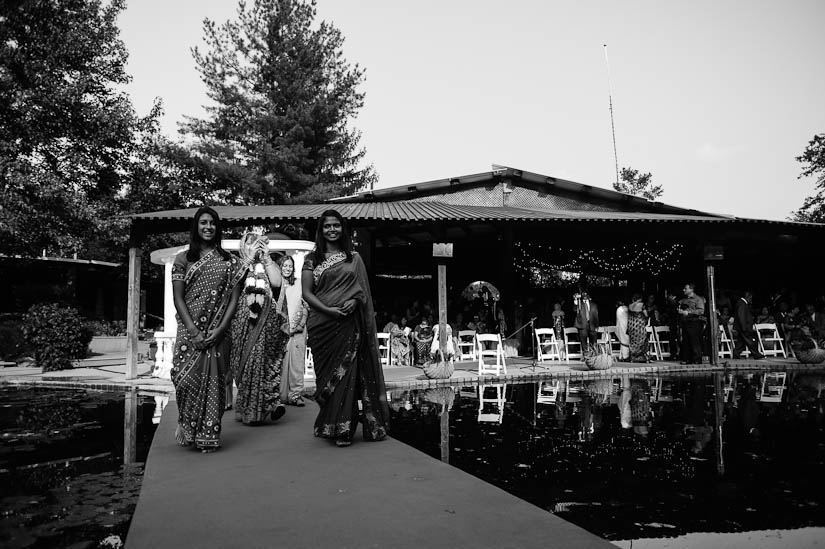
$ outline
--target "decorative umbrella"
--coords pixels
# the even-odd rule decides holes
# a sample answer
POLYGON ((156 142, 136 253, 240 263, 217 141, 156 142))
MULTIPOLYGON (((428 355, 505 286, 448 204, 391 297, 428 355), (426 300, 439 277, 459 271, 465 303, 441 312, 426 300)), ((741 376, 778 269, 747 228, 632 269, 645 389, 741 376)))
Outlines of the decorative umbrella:
POLYGON ((500 291, 490 283, 482 280, 471 282, 462 292, 462 297, 467 300, 470 301, 477 297, 483 286, 485 286, 489 289, 491 296, 494 301, 498 301, 500 298, 500 291))

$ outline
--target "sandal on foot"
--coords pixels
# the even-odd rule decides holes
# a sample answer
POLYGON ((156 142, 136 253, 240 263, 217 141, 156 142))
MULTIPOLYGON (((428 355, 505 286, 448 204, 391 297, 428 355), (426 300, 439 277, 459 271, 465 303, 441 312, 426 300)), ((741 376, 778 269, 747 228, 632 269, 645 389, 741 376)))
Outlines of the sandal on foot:
POLYGON ((344 447, 349 446, 352 444, 351 440, 343 439, 336 439, 335 442, 336 446, 340 447, 344 447))
POLYGON ((298 407, 304 407, 305 403, 302 397, 300 396, 296 396, 291 398, 290 398, 288 403, 291 405, 298 407))
POLYGON ((271 419, 273 422, 278 420, 279 419, 285 414, 286 410, 285 406, 284 406, 280 404, 276 406, 276 407, 271 413, 271 419))

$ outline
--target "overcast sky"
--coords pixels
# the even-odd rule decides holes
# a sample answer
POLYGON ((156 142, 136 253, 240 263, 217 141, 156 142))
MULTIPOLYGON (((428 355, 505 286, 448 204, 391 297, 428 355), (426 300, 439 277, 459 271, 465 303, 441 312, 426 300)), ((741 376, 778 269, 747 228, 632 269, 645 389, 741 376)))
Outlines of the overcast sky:
MULTIPOLYGON (((345 34, 344 57, 366 69, 365 105, 354 125, 362 131, 368 159, 380 175, 380 188, 489 171, 494 163, 610 189, 615 173, 604 44, 608 45, 619 166, 653 173, 654 182, 664 186, 663 203, 753 218, 784 219, 815 191, 813 179, 798 180, 801 166, 795 159, 814 135, 825 131, 825 0, 664 1, 437 0, 318 0, 318 18, 334 23, 345 34)), ((201 42, 204 17, 222 22, 235 16, 236 3, 230 0, 131 0, 119 22, 130 56, 128 70, 135 78, 129 89, 138 112, 146 115, 155 97, 162 98, 166 112, 161 126, 173 136, 184 114, 200 116, 207 98, 189 50, 201 42)))

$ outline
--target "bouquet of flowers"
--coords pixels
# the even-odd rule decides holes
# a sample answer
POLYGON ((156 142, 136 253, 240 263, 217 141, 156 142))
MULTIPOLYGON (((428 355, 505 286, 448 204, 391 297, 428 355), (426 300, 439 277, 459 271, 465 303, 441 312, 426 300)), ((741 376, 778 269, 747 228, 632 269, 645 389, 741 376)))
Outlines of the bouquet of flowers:
POLYGON ((241 251, 245 259, 250 262, 249 271, 244 284, 243 294, 249 309, 249 321, 252 325, 256 323, 263 308, 265 301, 268 297, 269 280, 266 273, 264 262, 269 257, 264 255, 263 248, 267 243, 266 237, 252 232, 243 235, 241 242, 241 251))

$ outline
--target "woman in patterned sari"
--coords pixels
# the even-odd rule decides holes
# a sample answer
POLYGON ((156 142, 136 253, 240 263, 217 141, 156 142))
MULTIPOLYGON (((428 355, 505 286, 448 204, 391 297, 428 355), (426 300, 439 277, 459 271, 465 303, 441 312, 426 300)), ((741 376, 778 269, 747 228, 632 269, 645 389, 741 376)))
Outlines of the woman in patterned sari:
POLYGON ((637 293, 632 296, 631 302, 628 308, 627 333, 629 338, 630 354, 630 361, 648 363, 649 359, 648 353, 649 345, 647 333, 648 315, 640 294, 637 293))
POLYGON ((285 295, 282 291, 282 273, 268 254, 268 237, 247 233, 241 241, 241 257, 249 267, 245 269, 243 294, 240 299, 232 325, 232 345, 230 362, 237 389, 235 404, 236 420, 248 425, 259 425, 270 419, 274 421, 282 417, 286 409, 280 401, 281 376, 287 342, 289 338, 289 322, 286 311, 285 295))
POLYGON ((220 445, 221 418, 226 406, 225 383, 230 340, 224 336, 229 327, 240 293, 238 260, 222 249, 220 221, 218 214, 212 208, 202 207, 195 213, 191 230, 189 249, 178 254, 173 265, 172 276, 174 304, 177 311, 178 325, 171 376, 175 387, 179 418, 175 436, 178 443, 185 446, 193 446, 205 453, 216 450, 220 445))
POLYGON ((315 436, 333 439, 338 446, 350 446, 359 418, 362 423, 364 440, 382 440, 386 436, 389 423, 389 412, 383 375, 377 344, 376 329, 372 299, 365 267, 361 258, 353 249, 348 230, 340 213, 334 210, 326 210, 320 217, 316 232, 316 245, 313 253, 306 256, 302 272, 303 297, 310 309, 307 325, 308 333, 308 345, 312 348, 316 378, 315 399, 320 408, 314 427, 315 436), (362 415, 359 417, 358 399, 362 402, 362 415))

